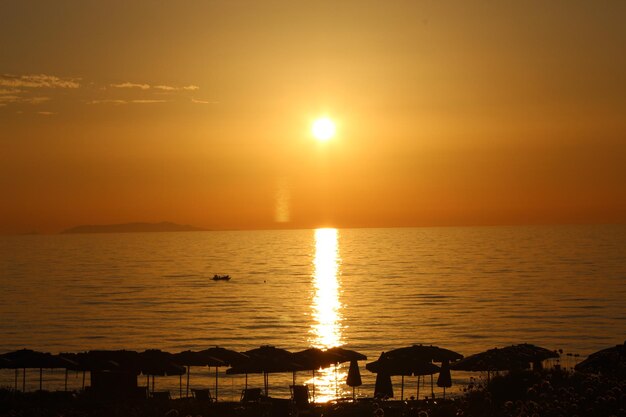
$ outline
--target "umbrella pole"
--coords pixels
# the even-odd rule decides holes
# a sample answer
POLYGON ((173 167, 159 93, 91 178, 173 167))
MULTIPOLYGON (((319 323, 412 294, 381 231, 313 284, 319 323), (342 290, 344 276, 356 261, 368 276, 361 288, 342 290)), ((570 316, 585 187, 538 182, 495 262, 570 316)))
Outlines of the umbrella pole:
POLYGON ((416 396, 416 400, 419 400, 420 383, 420 375, 418 375, 417 378, 417 385, 416 396))
POLYGON ((86 389, 85 388, 85 380, 86 372, 87 371, 83 370, 82 375, 82 390, 86 389))
POLYGON ((313 402, 317 401, 316 400, 315 382, 315 370, 312 371, 313 383, 313 402))
POLYGON ((146 385, 148 396, 150 393, 150 379, 149 375, 147 375, 147 380, 146 385))
POLYGON ((153 374, 152 379, 152 391, 154 394, 155 390, 155 377, 153 374))
POLYGON ((216 365, 215 374, 215 402, 219 401, 218 400, 218 368, 216 365))
POLYGON ((352 389, 353 387, 353 403, 355 400, 355 388, 353 385, 352 389))
POLYGON ((179 398, 182 398, 182 375, 183 374, 179 375, 179 398))
POLYGON ((67 391, 68 375, 68 371, 66 368, 65 373, 64 390, 66 393, 67 391))
POLYGON ((404 398, 404 375, 402 375, 401 378, 401 396, 400 400, 402 401, 404 398))
POLYGON ((189 396, 189 390, 190 372, 190 366, 187 366, 187 373, 186 390, 186 398, 190 397, 189 396))
POLYGON ((443 390, 443 398, 445 401, 446 388, 444 385, 443 390))
POLYGON ((296 384, 296 373, 294 370, 292 373, 292 385, 295 386, 296 384))
POLYGON ((433 378, 433 374, 431 374, 431 399, 434 399, 435 398, 434 393, 434 387, 433 378))
POLYGON ((25 392, 26 382, 26 375, 25 368, 23 368, 23 372, 22 387, 22 392, 25 392))
POLYGON ((42 387, 43 375, 42 368, 40 368, 40 374, 39 387, 39 391, 42 391, 42 387))
POLYGON ((338 366, 339 365, 335 364, 335 381, 336 395, 336 399, 340 398, 339 397, 338 384, 338 366))
POLYGON ((248 387, 248 375, 249 374, 245 373, 245 389, 249 388, 248 387))

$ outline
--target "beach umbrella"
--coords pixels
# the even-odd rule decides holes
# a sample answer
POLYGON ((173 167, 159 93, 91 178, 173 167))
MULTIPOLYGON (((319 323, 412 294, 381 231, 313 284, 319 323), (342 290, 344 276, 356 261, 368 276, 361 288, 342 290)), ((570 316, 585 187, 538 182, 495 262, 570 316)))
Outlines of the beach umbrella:
POLYGON ((437 382, 437 386, 443 388, 443 396, 445 400, 445 396, 446 388, 452 387, 452 382, 450 370, 449 361, 446 360, 442 362, 441 368, 437 382))
POLYGON ((186 371, 184 367, 175 363, 175 358, 173 354, 156 349, 149 349, 139 354, 139 368, 142 374, 148 378, 152 375, 152 390, 154 393, 155 385, 155 376, 160 376, 183 375, 186 371))
POLYGON ((293 372, 298 370, 302 370, 302 366, 298 364, 292 353, 286 350, 267 345, 244 352, 249 358, 245 361, 239 362, 231 368, 226 371, 227 374, 240 374, 263 373, 265 395, 268 396, 269 388, 269 374, 274 373, 293 372))
MULTIPOLYGON (((186 398, 189 394, 190 370, 191 366, 209 366, 207 367, 216 366, 216 401, 217 399, 217 367, 227 365, 224 361, 210 355, 205 351, 196 352, 196 351, 187 350, 187 351, 180 352, 173 355, 173 361, 178 365, 187 366, 186 391, 186 398)), ((182 398, 182 375, 180 375, 179 388, 179 394, 182 398)))
POLYGON ((141 374, 142 358, 139 352, 128 350, 92 350, 83 354, 79 354, 79 361, 85 369, 91 371, 103 371, 114 370, 134 373, 137 375, 141 374))
POLYGON ((111 351, 107 350, 91 350, 93 351, 74 353, 61 353, 60 356, 72 361, 75 365, 69 369, 76 371, 82 372, 82 388, 85 389, 85 380, 86 372, 107 371, 121 371, 139 374, 139 352, 124 350, 111 351))
POLYGON ((362 382, 360 373, 357 360, 350 361, 349 371, 347 376, 346 383, 349 386, 353 388, 353 402, 355 399, 355 387, 361 386, 362 382))
POLYGON ((217 346, 202 350, 200 353, 220 360, 227 365, 232 366, 238 363, 245 362, 250 357, 243 353, 217 346))
POLYGON ((498 371, 507 371, 519 369, 528 369, 531 363, 537 363, 549 358, 558 357, 558 353, 547 349, 528 344, 520 344, 499 348, 495 348, 469 356, 462 360, 451 365, 451 369, 467 371, 485 371, 489 372, 498 371))
POLYGON ((335 374, 336 394, 337 398, 339 396, 338 389, 338 380, 337 376, 339 363, 364 360, 368 357, 356 351, 344 348, 338 346, 336 347, 329 348, 326 352, 336 357, 335 362, 335 374))
POLYGON ((546 352, 542 350, 535 350, 530 348, 529 345, 514 345, 502 348, 495 348, 469 356, 458 362, 451 365, 451 369, 466 371, 486 371, 489 381, 491 372, 527 369, 530 367, 530 363, 543 360, 546 356, 546 352))
POLYGON ((234 364, 246 361, 248 358, 246 355, 236 351, 220 347, 219 346, 215 346, 202 351, 200 353, 217 359, 223 362, 223 365, 219 364, 209 365, 210 366, 215 366, 215 402, 218 398, 218 367, 226 365, 234 365, 234 364))
MULTIPOLYGON (((378 374, 382 373, 391 376, 402 376, 401 389, 401 397, 404 398, 404 377, 413 375, 417 376, 422 375, 430 375, 439 372, 439 367, 433 364, 424 357, 413 357, 407 354, 398 354, 398 351, 394 354, 390 351, 381 353, 379 359, 366 365, 366 369, 370 371, 378 374)), ((419 398, 419 390, 418 395, 419 398)))
POLYGON ((392 384, 390 375, 381 371, 380 373, 377 373, 375 384, 374 396, 377 397, 383 397, 383 398, 387 397, 391 398, 394 396, 392 384))
POLYGON ((586 359, 575 366, 575 370, 580 372, 596 374, 621 375, 626 374, 626 340, 623 344, 601 350, 591 354, 586 359))
POLYGON ((463 355, 454 351, 436 346, 416 344, 411 346, 396 349, 388 351, 387 354, 392 357, 400 357, 411 358, 414 360, 424 362, 436 362, 441 363, 446 360, 452 362, 462 359, 463 355))
POLYGON ((342 357, 327 350, 326 351, 321 349, 312 347, 298 352, 293 353, 293 359, 301 366, 303 370, 316 370, 327 367, 342 360, 342 357))
POLYGON ((28 349, 23 349, 11 352, 2 355, 2 358, 10 361, 11 365, 15 369, 23 369, 24 374, 23 381, 23 391, 25 391, 25 369, 34 369, 39 368, 40 372, 39 385, 39 390, 42 390, 43 385, 43 369, 64 368, 75 366, 73 362, 56 355, 35 351, 28 349))
POLYGON ((367 356, 364 355, 356 351, 339 347, 333 347, 326 350, 327 354, 331 355, 335 357, 335 363, 350 362, 354 360, 358 361, 361 360, 367 360, 367 356))
MULTIPOLYGON (((312 371, 313 383, 313 396, 314 402, 316 397, 315 374, 316 370, 328 367, 336 362, 339 358, 339 357, 319 348, 312 347, 307 349, 293 353, 293 357, 296 363, 304 370, 308 370, 312 371)), ((295 384, 295 371, 294 373, 294 386, 295 384)))
POLYGON ((560 356, 557 351, 548 349, 531 344, 525 343, 511 346, 507 348, 511 350, 517 352, 521 359, 525 357, 530 359, 533 364, 533 369, 542 369, 542 361, 552 358, 559 358, 560 356))

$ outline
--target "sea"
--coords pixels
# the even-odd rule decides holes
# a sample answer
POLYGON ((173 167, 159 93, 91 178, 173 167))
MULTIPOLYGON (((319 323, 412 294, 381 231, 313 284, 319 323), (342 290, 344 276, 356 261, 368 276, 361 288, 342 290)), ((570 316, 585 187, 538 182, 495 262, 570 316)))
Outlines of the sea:
MULTIPOLYGON (((376 376, 365 369, 365 363, 376 360, 382 352, 415 344, 437 345, 467 355, 495 347, 527 342, 563 352, 560 359, 552 361, 568 368, 596 350, 623 343, 626 337, 626 225, 576 226, 462 227, 366 229, 332 229, 156 233, 27 235, 0 237, 0 353, 26 348, 55 353, 105 349, 159 349, 171 352, 206 349, 215 345, 243 352, 267 344, 292 351, 339 346, 366 354, 369 360, 359 362, 363 383, 353 394, 371 397, 376 376), (213 274, 230 274, 230 281, 212 281, 213 274)), ((217 390, 219 401, 238 401, 243 387, 263 387, 262 375, 226 375, 226 368, 218 368, 217 388, 214 368, 191 367, 190 387, 217 390)), ((353 389, 345 385, 348 363, 311 373, 297 372, 296 383, 308 385, 318 401, 352 397, 353 389)), ((156 377, 155 390, 168 390, 173 397, 186 396, 186 376, 156 377)), ((293 374, 269 375, 270 396, 288 397, 293 374)), ((50 390, 64 389, 65 370, 43 370, 43 388, 50 390)), ((402 393, 401 377, 393 377, 396 398, 417 395, 417 378, 406 376, 402 393)), ((459 394, 470 379, 485 376, 452 371, 453 385, 447 395, 459 394)), ((12 388, 16 382, 14 370, 0 370, 0 387, 12 388)), ((428 378, 420 380, 421 396, 443 393, 428 378)), ((26 370, 26 390, 39 388, 39 370, 26 370)), ((69 372, 68 389, 82 388, 82 373, 69 372)), ((20 370, 18 388, 23 384, 20 370)))

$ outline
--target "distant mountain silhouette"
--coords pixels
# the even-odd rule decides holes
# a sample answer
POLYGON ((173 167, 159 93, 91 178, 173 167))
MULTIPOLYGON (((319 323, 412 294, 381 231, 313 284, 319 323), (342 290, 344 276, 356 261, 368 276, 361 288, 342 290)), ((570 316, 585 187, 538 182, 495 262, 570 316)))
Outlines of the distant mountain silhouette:
POLYGON ((203 229, 188 225, 181 225, 170 222, 150 223, 145 223, 137 222, 135 223, 116 224, 106 225, 82 225, 66 229, 60 233, 64 234, 91 233, 111 233, 162 232, 203 231, 203 229))

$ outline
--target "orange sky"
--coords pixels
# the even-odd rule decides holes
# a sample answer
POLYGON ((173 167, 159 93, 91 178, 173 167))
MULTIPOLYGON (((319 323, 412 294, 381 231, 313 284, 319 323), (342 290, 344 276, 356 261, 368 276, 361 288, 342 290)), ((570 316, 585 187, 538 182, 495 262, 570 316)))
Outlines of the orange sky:
POLYGON ((22 0, 0 4, 0 233, 55 232, 74 225, 166 220, 215 229, 506 224, 626 222, 626 3, 621 1, 436 2, 294 1, 34 1, 22 0), (313 119, 326 114, 337 122, 337 137, 326 143, 315 142, 309 131, 313 119))

